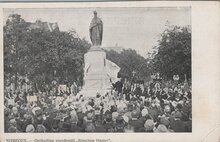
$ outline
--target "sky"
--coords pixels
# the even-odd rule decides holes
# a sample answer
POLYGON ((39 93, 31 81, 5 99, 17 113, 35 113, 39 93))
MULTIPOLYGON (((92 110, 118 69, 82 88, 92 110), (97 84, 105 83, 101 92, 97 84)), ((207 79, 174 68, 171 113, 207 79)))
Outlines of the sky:
POLYGON ((93 17, 93 11, 96 10, 99 16, 103 22, 103 37, 102 46, 105 47, 115 46, 116 44, 126 49, 130 48, 135 49, 138 53, 144 57, 146 57, 148 52, 151 51, 152 47, 156 46, 161 34, 166 27, 165 26, 168 20, 170 25, 174 25, 183 26, 191 25, 191 10, 189 7, 185 7, 155 8, 149 8, 145 7, 139 8, 125 8, 112 8, 98 7, 96 8, 75 8, 55 9, 47 8, 41 9, 37 8, 31 9, 4 9, 4 24, 9 15, 15 13, 20 14, 23 19, 28 22, 34 22, 39 19, 45 22, 50 22, 52 23, 57 22, 59 27, 61 31, 68 31, 72 29, 76 29, 75 30, 81 38, 84 38, 90 42, 89 33, 89 26, 91 21, 93 17))

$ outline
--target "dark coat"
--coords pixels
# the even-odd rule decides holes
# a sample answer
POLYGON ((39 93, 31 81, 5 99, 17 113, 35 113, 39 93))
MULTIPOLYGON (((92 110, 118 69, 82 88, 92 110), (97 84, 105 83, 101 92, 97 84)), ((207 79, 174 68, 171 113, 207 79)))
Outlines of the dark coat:
POLYGON ((71 132, 82 132, 83 130, 83 129, 75 124, 71 124, 71 129, 70 127, 71 132))
POLYGON ((129 126, 130 124, 134 129, 135 133, 136 131, 137 133, 142 126, 142 123, 140 121, 136 120, 130 120, 129 122, 129 126))
POLYGON ((114 87, 117 92, 118 90, 118 93, 122 93, 122 91, 123 83, 121 81, 117 81, 114 85, 113 83, 113 87, 114 87))
POLYGON ((176 132, 187 132, 188 128, 188 127, 185 122, 184 122, 180 120, 176 120, 172 122, 171 125, 171 129, 175 130, 173 131, 176 132))

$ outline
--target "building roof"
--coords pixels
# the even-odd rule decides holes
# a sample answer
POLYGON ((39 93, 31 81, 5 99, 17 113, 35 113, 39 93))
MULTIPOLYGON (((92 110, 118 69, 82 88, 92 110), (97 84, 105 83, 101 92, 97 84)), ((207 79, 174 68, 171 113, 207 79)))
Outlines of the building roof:
POLYGON ((52 31, 57 30, 59 30, 58 24, 56 23, 43 22, 39 20, 38 20, 34 23, 28 23, 30 24, 29 27, 30 30, 35 29, 40 29, 52 32, 52 31))

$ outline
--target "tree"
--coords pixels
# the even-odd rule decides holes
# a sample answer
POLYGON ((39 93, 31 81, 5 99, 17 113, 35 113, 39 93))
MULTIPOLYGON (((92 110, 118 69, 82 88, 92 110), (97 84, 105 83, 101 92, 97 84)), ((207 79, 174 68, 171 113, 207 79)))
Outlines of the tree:
POLYGON ((12 14, 6 22, 6 26, 4 26, 4 72, 5 80, 10 79, 10 81, 13 77, 13 81, 15 84, 15 88, 17 88, 18 75, 20 63, 22 59, 20 58, 23 58, 21 54, 22 54, 23 41, 22 38, 24 36, 25 32, 27 29, 27 25, 25 21, 21 17, 21 15, 16 14, 12 14))
POLYGON ((28 68, 29 76, 33 81, 38 82, 42 84, 43 82, 50 83, 55 77, 61 83, 66 83, 72 81, 80 80, 82 83, 83 73, 83 66, 84 62, 83 57, 84 53, 88 50, 89 46, 88 42, 83 39, 78 38, 74 38, 70 33, 57 31, 51 32, 43 31, 39 31, 39 29, 35 29, 28 33, 27 45, 28 45, 31 54, 30 59, 28 64, 30 67, 28 68), (39 80, 38 76, 44 76, 45 78, 39 80))
POLYGON ((191 32, 189 27, 169 26, 168 26, 166 30, 161 34, 161 38, 158 42, 158 46, 156 47, 157 51, 157 53, 154 57, 154 58, 149 61, 149 65, 152 69, 153 72, 159 72, 164 78, 168 79, 172 79, 173 75, 179 75, 181 80, 183 80, 186 74, 187 78, 191 78, 191 32))
POLYGON ((69 32, 65 32, 57 30, 52 31, 52 32, 43 28, 30 28, 31 23, 29 23, 23 20, 19 14, 17 20, 8 21, 4 27, 4 58, 5 74, 13 75, 15 71, 19 76, 27 76, 30 81, 36 83, 40 86, 43 84, 50 84, 52 80, 56 79, 60 83, 64 83, 76 81, 82 82, 83 76, 83 66, 84 62, 83 58, 84 54, 89 49, 90 45, 85 39, 81 39, 73 35, 73 31, 69 32), (17 30, 21 30, 20 32, 17 30))

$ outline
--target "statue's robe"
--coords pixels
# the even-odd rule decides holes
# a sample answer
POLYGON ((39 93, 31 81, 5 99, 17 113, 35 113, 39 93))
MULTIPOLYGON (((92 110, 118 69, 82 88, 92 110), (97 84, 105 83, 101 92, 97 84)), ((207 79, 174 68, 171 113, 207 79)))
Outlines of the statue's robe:
POLYGON ((90 38, 92 42, 93 45, 96 46, 100 46, 102 43, 103 27, 103 23, 100 18, 96 17, 94 18, 93 18, 90 24, 90 29, 89 27, 90 34, 90 38))

